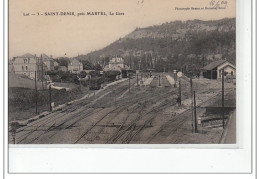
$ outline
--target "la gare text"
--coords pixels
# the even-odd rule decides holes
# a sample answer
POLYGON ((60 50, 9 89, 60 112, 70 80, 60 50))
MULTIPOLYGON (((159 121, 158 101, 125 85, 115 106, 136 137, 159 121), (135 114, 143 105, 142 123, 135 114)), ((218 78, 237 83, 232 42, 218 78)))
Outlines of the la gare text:
POLYGON ((96 12, 50 12, 38 13, 40 12, 34 13, 23 13, 23 16, 87 16, 85 15, 90 16, 100 16, 117 15, 125 15, 125 13, 121 12, 107 12, 100 11, 96 12))

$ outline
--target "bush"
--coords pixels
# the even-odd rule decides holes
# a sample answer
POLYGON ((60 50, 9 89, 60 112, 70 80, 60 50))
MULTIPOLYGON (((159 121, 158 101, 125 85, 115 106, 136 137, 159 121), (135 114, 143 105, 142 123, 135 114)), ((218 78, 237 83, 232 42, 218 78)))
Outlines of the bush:
POLYGON ((89 86, 89 80, 82 80, 81 82, 81 86, 82 85, 85 87, 89 86))
POLYGON ((90 71, 89 74, 90 74, 92 78, 97 77, 101 76, 100 75, 100 72, 98 71, 90 71))
POLYGON ((71 82, 76 84, 80 84, 79 83, 78 75, 76 74, 71 74, 70 72, 56 71, 51 71, 47 73, 50 77, 53 82, 71 82))
POLYGON ((87 74, 85 71, 81 71, 80 74, 80 78, 85 78, 87 74))
MULTIPOLYGON (((27 109, 35 106, 36 97, 34 89, 22 88, 9 88, 8 101, 10 106, 15 107, 19 107, 23 109, 27 109)), ((79 88, 75 88, 71 91, 67 91, 64 89, 60 90, 52 89, 52 101, 54 101, 56 105, 58 104, 62 104, 68 101, 76 95, 82 92, 80 90, 79 88)), ((49 91, 50 90, 47 89, 43 90, 38 90, 37 95, 37 102, 39 106, 44 105, 49 105, 49 91)))

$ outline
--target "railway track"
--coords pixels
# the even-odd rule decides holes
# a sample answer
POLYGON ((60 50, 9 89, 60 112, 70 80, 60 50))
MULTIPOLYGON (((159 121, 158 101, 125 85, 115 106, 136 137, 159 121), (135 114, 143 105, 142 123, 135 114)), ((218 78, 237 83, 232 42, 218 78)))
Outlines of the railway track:
MULTIPOLYGON (((170 102, 166 102, 164 103, 158 107, 154 107, 153 109, 146 113, 145 113, 143 117, 149 115, 147 114, 151 114, 151 115, 148 119, 148 121, 147 119, 141 127, 139 127, 134 133, 134 130, 130 131, 128 135, 126 137, 122 142, 122 143, 127 144, 129 144, 134 137, 138 134, 147 126, 149 126, 149 124, 151 124, 153 119, 158 115, 160 111, 168 107, 169 107, 170 102)), ((135 124, 133 125, 137 126, 137 124, 136 123, 140 121, 137 120, 131 125, 135 124)))
MULTIPOLYGON (((84 139, 87 135, 93 142, 105 130, 116 117, 126 110, 127 110, 127 116, 123 118, 121 125, 109 138, 110 139, 103 141, 107 143, 115 143, 119 141, 123 143, 130 143, 134 137, 136 137, 143 129, 149 125, 159 112, 170 105, 171 102, 166 102, 154 107, 147 109, 147 105, 151 103, 153 104, 162 99, 168 98, 177 92, 169 88, 138 87, 134 86, 135 80, 131 80, 131 91, 130 95, 126 95, 129 86, 124 83, 111 88, 115 90, 108 91, 112 89, 107 89, 98 94, 99 95, 89 97, 74 104, 66 106, 62 111, 57 111, 19 130, 18 134, 24 132, 18 139, 18 143, 36 143, 39 139, 43 140, 46 133, 54 132, 45 136, 50 138, 58 134, 60 130, 69 129, 75 127, 89 118, 94 114, 101 112, 102 113, 103 109, 107 109, 104 114, 100 117, 89 127, 83 130, 79 136, 75 139, 74 143, 84 143, 84 139), (130 120, 129 115, 135 112, 139 114, 136 117, 130 120), (103 126, 98 126, 101 122, 101 121, 105 123, 103 126), (144 121, 142 120, 145 116, 149 118, 144 121), (117 101, 110 100, 114 97, 117 101), (112 110, 107 110, 110 106, 112 110), (47 130, 42 130, 43 127, 47 130), (35 128, 31 130, 27 129, 35 128)), ((165 77, 161 77, 161 85, 166 87, 169 85, 167 80, 165 77)), ((154 79, 154 83, 158 85, 158 79, 154 79)))
MULTIPOLYGON (((187 121, 185 120, 180 119, 182 118, 178 118, 185 113, 184 112, 186 113, 192 110, 190 108, 188 109, 183 112, 179 114, 174 117, 175 119, 176 120, 169 122, 175 125, 173 125, 173 128, 171 128, 171 131, 169 135, 168 134, 168 138, 170 136, 177 131, 178 127, 179 128, 187 121)), ((151 143, 151 142, 155 137, 169 126, 169 123, 164 124, 161 128, 160 126, 160 128, 147 142, 148 144, 151 143)), ((204 103, 206 103, 212 100, 212 99, 217 97, 221 95, 219 91, 216 95, 209 99, 206 99, 208 100, 202 102, 197 105, 197 108, 201 106, 204 103)))
MULTIPOLYGON (((79 111, 76 112, 82 112, 78 109, 83 109, 92 105, 93 104, 92 101, 95 100, 95 96, 93 96, 91 97, 86 99, 79 102, 74 103, 76 104, 66 106, 62 111, 57 111, 45 117, 33 122, 30 124, 24 127, 19 128, 16 133, 18 134, 25 131, 28 133, 21 135, 17 135, 20 136, 16 139, 19 139, 27 135, 25 138, 19 141, 20 142, 24 141, 29 135, 37 131, 43 126, 52 122, 58 118, 61 118, 77 110, 79 111), (34 127, 32 126, 35 126, 33 130, 28 130, 28 128, 34 127), (62 112, 62 115, 58 115, 61 114, 62 112)), ((62 125, 63 123, 56 126, 50 125, 51 128, 56 129, 62 125)), ((120 86, 117 86, 116 89, 124 88, 123 90, 125 89, 123 84, 120 84, 120 86)), ((68 120, 64 121, 67 122, 67 121, 68 120)), ((77 117, 76 115, 75 117, 77 117)), ((106 96, 106 93, 105 94, 106 96)))
MULTIPOLYGON (((117 112, 115 113, 119 114, 131 106, 135 105, 136 103, 136 99, 132 99, 131 101, 130 98, 127 102, 126 100, 125 103, 119 103, 119 106, 117 106, 111 111, 107 113, 96 122, 90 128, 86 129, 86 131, 74 142, 77 143, 85 136, 102 121, 105 117, 114 112, 117 112)), ((148 95, 140 97, 138 101, 139 103, 145 101, 149 101, 149 99, 151 99, 150 95, 148 95)), ((170 93, 172 93, 171 90, 170 92, 162 94, 158 96, 153 97, 152 99, 155 98, 161 98, 165 96, 169 96, 170 93)), ((124 120, 122 124, 119 128, 118 132, 122 129, 129 116, 129 115, 124 119, 124 120)), ((139 110, 143 110, 139 108, 133 108, 130 113, 127 114, 130 114, 137 109, 139 110)), ((99 131, 102 132, 102 130, 99 131)))

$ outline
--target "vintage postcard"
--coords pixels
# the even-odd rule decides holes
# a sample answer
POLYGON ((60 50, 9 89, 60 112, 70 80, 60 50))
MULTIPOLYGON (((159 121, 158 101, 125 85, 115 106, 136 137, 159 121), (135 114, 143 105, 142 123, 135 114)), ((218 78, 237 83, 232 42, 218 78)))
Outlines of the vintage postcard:
POLYGON ((157 0, 41 0, 8 0, 9 20, 8 25, 9 29, 8 86, 8 134, 9 144, 236 144, 236 5, 236 0, 171 0, 167 1, 157 0))

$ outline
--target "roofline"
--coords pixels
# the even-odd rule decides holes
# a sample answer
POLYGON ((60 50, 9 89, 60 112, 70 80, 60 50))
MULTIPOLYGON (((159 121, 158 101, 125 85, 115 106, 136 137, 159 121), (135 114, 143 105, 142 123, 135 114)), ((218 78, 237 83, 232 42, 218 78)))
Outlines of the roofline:
MULTIPOLYGON (((213 68, 210 70, 214 70, 213 69, 218 67, 218 66, 222 65, 227 62, 234 66, 236 69, 236 66, 232 63, 227 60, 224 60, 224 61, 213 68)), ((206 66, 202 68, 202 70, 206 70, 206 71, 210 69, 205 69, 206 66)), ((208 63, 207 67, 209 65, 208 63)), ((212 63, 213 63, 213 62, 212 61, 212 63)), ((210 64, 211 64, 211 63, 210 62, 210 64)))

